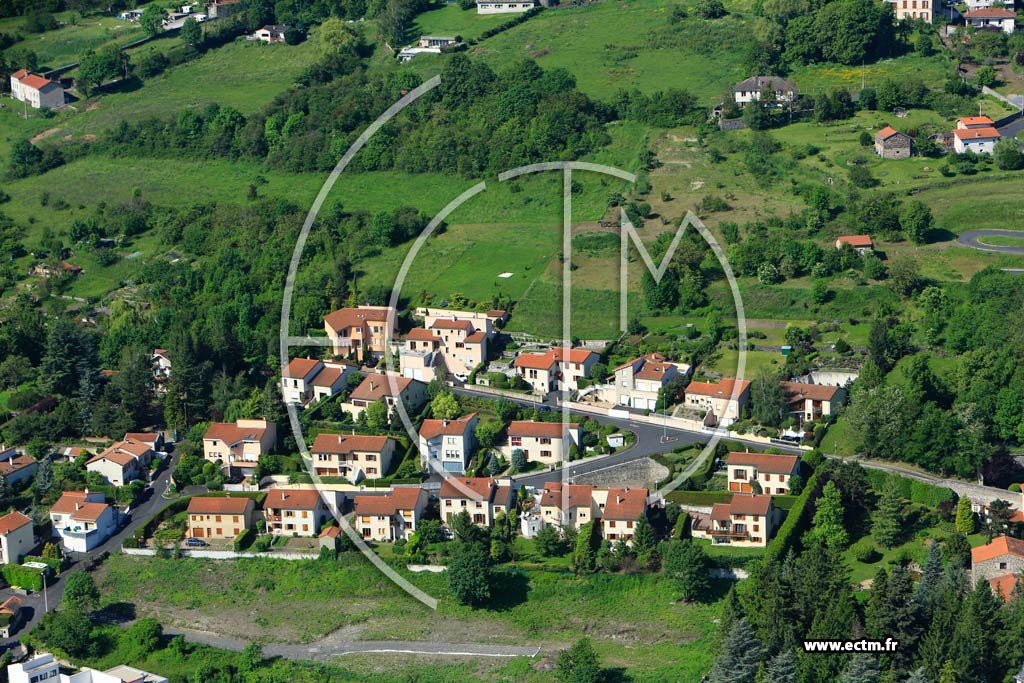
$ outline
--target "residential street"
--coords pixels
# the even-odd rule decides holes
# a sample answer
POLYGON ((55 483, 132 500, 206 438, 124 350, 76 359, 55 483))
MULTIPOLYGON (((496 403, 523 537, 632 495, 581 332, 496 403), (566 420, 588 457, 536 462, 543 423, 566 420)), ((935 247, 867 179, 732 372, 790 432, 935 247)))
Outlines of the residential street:
MULTIPOLYGON (((51 611, 59 605, 68 576, 82 569, 86 559, 98 556, 105 552, 115 552, 119 550, 124 539, 131 535, 169 501, 160 495, 167 491, 171 475, 177 463, 178 456, 176 452, 170 456, 170 461, 154 483, 151 494, 135 508, 129 511, 131 516, 130 522, 105 542, 86 555, 74 555, 75 563, 52 582, 47 584, 45 599, 41 591, 28 596, 22 596, 24 607, 28 610, 29 618, 11 638, 0 640, 0 651, 8 649, 17 644, 20 636, 36 626, 44 613, 44 605, 51 611)), ((14 592, 9 589, 0 590, 0 600, 5 599, 14 592)))
MULTIPOLYGON (((637 434, 637 441, 633 446, 610 455, 590 457, 567 464, 564 468, 569 477, 577 476, 636 461, 656 454, 670 451, 676 447, 710 440, 711 434, 633 421, 628 418, 617 418, 595 415, 586 412, 572 411, 574 415, 593 418, 603 424, 610 424, 619 429, 627 429, 637 434), (664 435, 675 440, 662 443, 664 435)), ((516 482, 521 485, 537 487, 548 481, 561 481, 563 474, 561 470, 549 470, 543 472, 517 477, 516 482)), ((454 392, 461 395, 483 398, 496 398, 492 395, 465 388, 454 388, 454 392)), ((514 402, 526 406, 544 406, 552 410, 561 410, 555 406, 526 398, 519 400, 509 398, 514 402)), ((779 445, 772 445, 783 452, 797 454, 803 452, 797 448, 779 445)), ((765 444, 758 442, 743 442, 758 450, 765 448, 765 444)), ((690 467, 694 469, 700 463, 692 463, 690 467)))

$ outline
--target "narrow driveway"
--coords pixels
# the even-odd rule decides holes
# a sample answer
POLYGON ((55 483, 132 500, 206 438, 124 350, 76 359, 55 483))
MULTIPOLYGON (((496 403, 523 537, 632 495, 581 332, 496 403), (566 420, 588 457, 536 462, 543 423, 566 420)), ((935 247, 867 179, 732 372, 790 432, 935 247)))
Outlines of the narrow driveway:
MULTIPOLYGON (((362 653, 386 653, 505 658, 520 657, 536 657, 541 651, 540 646, 519 646, 484 644, 461 644, 397 640, 391 641, 346 641, 329 634, 323 638, 308 644, 293 644, 271 643, 263 647, 263 656, 325 663, 344 655, 362 653)), ((187 641, 233 651, 241 651, 249 644, 246 640, 228 637, 188 628, 169 627, 164 630, 168 635, 182 635, 187 641)))
MULTIPOLYGON (((105 542, 87 554, 73 554, 75 563, 64 571, 53 581, 47 584, 45 594, 36 592, 28 596, 22 596, 23 606, 28 609, 28 621, 21 626, 13 637, 0 640, 0 652, 18 644, 20 636, 28 632, 38 624, 47 609, 52 611, 60 604, 67 578, 72 574, 82 569, 87 560, 98 556, 106 552, 115 552, 119 550, 123 541, 130 536, 168 502, 162 495, 168 488, 170 478, 177 464, 178 453, 171 454, 168 465, 156 480, 148 497, 135 508, 130 510, 131 521, 105 542)), ((9 588, 0 591, 0 601, 13 593, 9 588)))
MULTIPOLYGON (((959 236, 958 241, 964 245, 976 249, 986 251, 1019 255, 1024 255, 1024 246, 998 246, 986 244, 980 241, 980 238, 987 236, 1003 236, 1024 239, 1024 231, 1001 229, 980 229, 964 232, 959 236)), ((1020 121, 1024 122, 1024 118, 1020 121)))

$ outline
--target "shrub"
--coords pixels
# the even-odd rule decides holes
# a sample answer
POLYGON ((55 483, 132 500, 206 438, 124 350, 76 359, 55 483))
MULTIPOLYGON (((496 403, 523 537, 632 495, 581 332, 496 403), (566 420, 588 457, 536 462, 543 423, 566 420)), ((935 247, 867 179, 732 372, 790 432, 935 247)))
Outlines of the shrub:
POLYGON ((4 579, 10 586, 19 586, 26 589, 37 591, 43 589, 43 583, 42 570, 37 569, 20 565, 10 564, 3 566, 1 572, 4 579))
POLYGON ((255 530, 251 528, 239 533, 233 541, 233 551, 238 552, 248 549, 253 543, 256 537, 255 530))

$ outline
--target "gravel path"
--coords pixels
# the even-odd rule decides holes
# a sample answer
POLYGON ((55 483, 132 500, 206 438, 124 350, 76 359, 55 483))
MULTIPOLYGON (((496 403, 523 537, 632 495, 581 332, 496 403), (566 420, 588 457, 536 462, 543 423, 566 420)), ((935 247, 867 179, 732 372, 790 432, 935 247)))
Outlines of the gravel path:
MULTIPOLYGON (((541 652, 541 647, 476 644, 460 644, 411 641, 349 641, 344 639, 344 635, 329 634, 322 639, 309 644, 288 644, 274 643, 264 646, 263 651, 266 657, 281 657, 285 659, 314 661, 325 663, 343 655, 359 653, 391 653, 478 657, 535 657, 541 652)), ((247 641, 196 630, 169 626, 165 631, 168 635, 183 635, 187 641, 233 651, 241 651, 247 645, 247 641)))

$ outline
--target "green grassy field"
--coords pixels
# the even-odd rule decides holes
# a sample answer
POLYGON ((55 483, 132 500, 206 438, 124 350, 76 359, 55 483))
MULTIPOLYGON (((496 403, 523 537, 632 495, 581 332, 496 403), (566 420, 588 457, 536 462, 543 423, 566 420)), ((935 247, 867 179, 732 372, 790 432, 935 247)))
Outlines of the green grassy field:
POLYGON ((468 10, 461 9, 457 3, 450 3, 440 8, 417 15, 413 29, 408 32, 416 39, 420 35, 447 36, 461 36, 464 41, 475 39, 482 33, 509 20, 509 15, 496 14, 492 15, 480 15, 472 8, 468 10))
POLYGON ((980 243, 992 246, 1024 246, 1024 234, 1020 237, 1004 235, 990 235, 979 238, 980 243))
POLYGON ((125 45, 145 37, 140 25, 122 21, 114 16, 98 16, 80 17, 74 12, 62 12, 54 15, 62 25, 57 29, 40 34, 28 33, 23 30, 24 18, 13 18, 0 20, 0 32, 19 33, 25 38, 17 43, 15 47, 29 49, 38 54, 39 70, 45 71, 77 62, 81 54, 88 49, 95 49, 108 43, 125 45))
POLYGON ((410 575, 411 580, 441 600, 436 614, 405 595, 358 555, 346 555, 338 562, 255 560, 212 561, 187 559, 171 561, 114 554, 97 574, 103 603, 132 602, 139 616, 157 614, 162 622, 215 631, 237 637, 271 636, 275 640, 308 642, 344 625, 349 636, 360 639, 436 639, 441 632, 450 642, 535 643, 550 651, 570 643, 585 634, 593 641, 606 666, 625 668, 637 683, 671 680, 697 681, 710 666, 720 599, 725 585, 715 584, 710 603, 677 604, 662 577, 649 575, 596 575, 582 579, 558 572, 519 572, 509 579, 497 609, 473 610, 457 605, 446 595, 444 575, 410 575))
POLYGON ((796 66, 788 77, 795 82, 802 93, 815 94, 844 87, 852 91, 860 91, 862 82, 868 87, 876 87, 886 79, 901 80, 907 78, 917 78, 930 87, 940 86, 954 70, 954 66, 946 50, 932 56, 924 57, 913 53, 863 66, 849 66, 828 63, 803 66, 796 66))
POLYGON ((564 67, 575 75, 581 89, 589 94, 607 99, 620 89, 638 89, 649 92, 672 86, 689 90, 703 99, 718 97, 725 89, 746 76, 741 65, 743 51, 749 40, 748 20, 740 15, 732 15, 714 22, 692 18, 675 25, 669 23, 670 10, 674 3, 664 0, 639 0, 627 3, 618 1, 554 9, 486 41, 471 52, 496 68, 522 57, 533 57, 542 67, 564 67))

